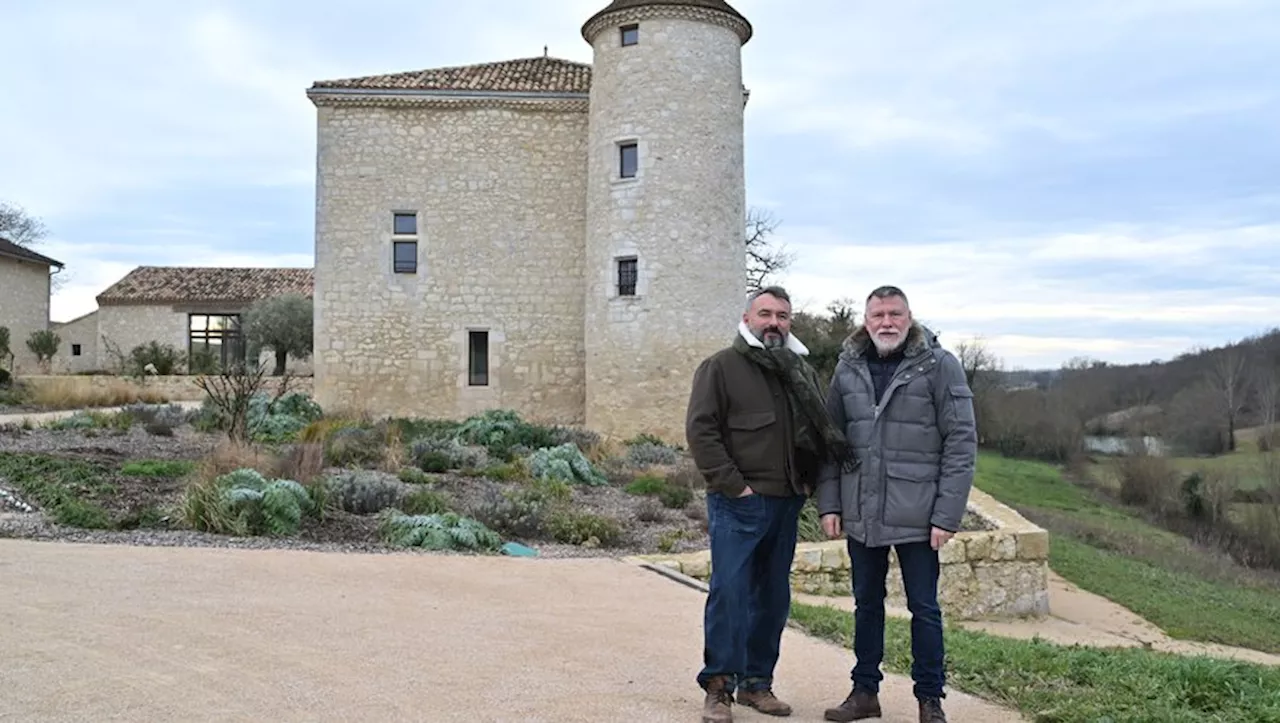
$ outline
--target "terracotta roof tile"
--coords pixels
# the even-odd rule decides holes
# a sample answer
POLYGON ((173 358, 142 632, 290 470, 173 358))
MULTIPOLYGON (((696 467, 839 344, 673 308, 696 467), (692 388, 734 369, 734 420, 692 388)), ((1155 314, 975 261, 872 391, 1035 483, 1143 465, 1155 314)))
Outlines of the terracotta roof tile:
POLYGON ((55 266, 62 268, 65 265, 61 262, 34 252, 24 247, 0 237, 0 257, 7 257, 55 266))
POLYGON ((314 270, 307 268, 245 268, 140 266, 97 296, 98 304, 201 302, 249 302, 289 293, 300 293, 309 297, 313 294, 314 270))
POLYGON ((318 91, 333 88, 391 90, 436 90, 547 93, 589 93, 591 77, 591 65, 551 57, 535 57, 498 62, 448 67, 345 79, 317 81, 311 86, 318 91))

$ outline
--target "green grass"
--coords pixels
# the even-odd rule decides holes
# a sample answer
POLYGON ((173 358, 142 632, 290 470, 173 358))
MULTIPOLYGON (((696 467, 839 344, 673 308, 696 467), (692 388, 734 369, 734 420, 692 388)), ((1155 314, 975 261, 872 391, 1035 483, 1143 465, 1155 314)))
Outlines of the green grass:
POLYGON ((0 453, 0 475, 20 491, 22 495, 42 508, 56 523, 88 529, 109 529, 116 526, 110 515, 97 500, 116 492, 102 466, 80 460, 58 458, 34 454, 0 453))
MULTIPOLYGON (((1220 723, 1280 721, 1280 668, 1213 659, 1185 657, 1138 648, 1110 649, 1058 645, 1036 640, 1016 640, 953 627, 947 630, 948 686, 1020 710, 1028 719, 1042 723, 1172 723, 1212 721, 1220 723)), ((833 608, 793 603, 791 619, 810 634, 851 648, 852 614, 833 608)), ((909 621, 891 618, 886 622, 884 670, 899 674, 911 673, 909 621)))
POLYGON ((121 474, 130 476, 143 477, 175 478, 182 477, 190 473, 195 467, 195 463, 187 460, 141 460, 125 463, 120 470, 121 474))
POLYGON ((1051 532, 1050 567, 1073 584, 1127 607, 1178 639, 1218 643, 1280 654, 1280 587, 1273 578, 1241 568, 1226 557, 1196 546, 1185 538, 1148 523, 1125 510, 1097 499, 1090 491, 1066 481, 1059 470, 1047 464, 1010 459, 984 452, 980 457, 975 485, 1051 532))

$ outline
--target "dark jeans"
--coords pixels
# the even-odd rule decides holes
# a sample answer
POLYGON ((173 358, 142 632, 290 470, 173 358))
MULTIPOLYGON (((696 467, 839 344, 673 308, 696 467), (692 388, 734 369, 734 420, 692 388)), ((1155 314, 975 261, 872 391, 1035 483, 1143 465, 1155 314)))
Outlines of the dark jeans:
MULTIPOLYGON (((942 698, 945 681, 944 662, 945 653, 941 610, 938 601, 939 557, 928 542, 895 545, 911 619, 911 639, 913 692, 916 698, 942 698)), ((884 654, 885 602, 889 547, 867 547, 849 538, 847 542, 851 563, 852 588, 855 601, 854 652, 856 663, 850 674, 855 687, 877 693, 883 676, 880 669, 884 654)))
POLYGON ((696 679, 705 690, 709 677, 729 676, 728 689, 760 690, 771 687, 782 634, 788 619, 791 599, 790 573, 796 546, 798 517, 806 498, 801 495, 783 498, 756 494, 734 499, 712 491, 707 497, 711 563, 710 589, 704 611, 704 667, 696 679))

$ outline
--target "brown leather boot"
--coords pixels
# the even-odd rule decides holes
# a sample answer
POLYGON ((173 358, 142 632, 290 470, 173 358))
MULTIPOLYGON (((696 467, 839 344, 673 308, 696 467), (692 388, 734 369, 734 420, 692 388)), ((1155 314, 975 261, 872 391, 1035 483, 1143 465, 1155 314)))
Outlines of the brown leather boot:
POLYGON ((738 690, 737 695, 737 703, 751 707, 764 714, 782 717, 790 716, 793 710, 789 705, 779 700, 770 689, 756 691, 738 690))
POLYGON ((919 700, 919 723, 947 723, 947 718, 942 708, 940 699, 932 698, 919 700))
POLYGON ((824 714, 825 720, 843 723, 870 718, 880 717, 882 714, 877 694, 855 688, 841 704, 834 708, 827 709, 824 714))
POLYGON ((708 680, 702 718, 702 723, 732 723, 733 717, 731 708, 733 701, 733 695, 727 688, 728 679, 723 677, 716 677, 708 680))

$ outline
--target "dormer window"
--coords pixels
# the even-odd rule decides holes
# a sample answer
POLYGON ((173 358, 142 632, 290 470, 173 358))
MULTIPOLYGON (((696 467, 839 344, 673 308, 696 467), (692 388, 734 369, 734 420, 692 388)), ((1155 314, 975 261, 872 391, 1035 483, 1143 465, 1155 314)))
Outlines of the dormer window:
POLYGON ((622 26, 620 31, 621 35, 621 45, 625 47, 638 44, 639 32, 639 26, 635 24, 622 26))

